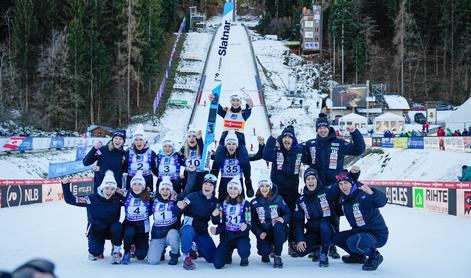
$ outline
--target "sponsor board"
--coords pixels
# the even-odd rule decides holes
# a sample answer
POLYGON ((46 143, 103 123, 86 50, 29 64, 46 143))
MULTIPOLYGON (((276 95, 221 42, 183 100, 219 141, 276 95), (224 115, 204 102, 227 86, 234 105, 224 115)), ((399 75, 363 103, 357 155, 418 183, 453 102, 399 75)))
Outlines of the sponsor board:
POLYGON ((395 138, 382 138, 381 146, 385 148, 393 148, 394 146, 394 142, 395 138))
POLYGON ((375 147, 381 147, 382 145, 382 137, 373 137, 372 140, 372 146, 375 147))
POLYGON ((463 138, 464 142, 463 140, 464 146, 464 151, 467 152, 471 152, 471 137, 465 137, 463 138))
POLYGON ((364 137, 364 139, 366 147, 371 147, 373 144, 373 139, 370 137, 364 137))
POLYGON ((424 149, 424 137, 410 137, 412 138, 408 138, 408 146, 406 146, 410 149, 424 149))
POLYGON ((54 137, 52 138, 51 139, 50 144, 50 148, 54 148, 59 149, 64 147, 64 138, 62 137, 54 137))
POLYGON ((424 188, 424 196, 425 204, 424 209, 434 212, 444 213, 448 214, 448 189, 442 189, 424 188))
POLYGON ((404 148, 404 149, 408 147, 408 138, 406 137, 398 137, 394 138, 394 148, 404 148))
POLYGON ((467 190, 460 189, 456 191, 457 198, 456 203, 456 211, 458 216, 471 217, 471 189, 465 189, 467 190))
POLYGON ((87 196, 93 194, 93 182, 73 183, 72 181, 71 187, 71 191, 74 196, 83 197, 83 196, 87 196))
POLYGON ((412 207, 412 189, 407 187, 391 187, 387 186, 386 188, 385 186, 385 192, 388 199, 388 203, 393 204, 410 207, 412 207))
POLYGON ((3 186, 0 188, 2 197, 0 202, 2 202, 1 207, 11 207, 23 205, 33 204, 42 202, 42 194, 41 185, 27 185, 23 186, 15 185, 11 185, 7 186, 3 186))
MULTIPOLYGON (((46 203, 63 199, 62 188, 59 180, 0 180, 0 208, 11 207, 39 203, 46 203)), ((93 193, 93 178, 75 178, 71 180, 73 185, 74 191, 77 196, 85 196, 93 193)))
POLYGON ((424 208, 424 201, 425 203, 424 196, 424 189, 422 188, 413 188, 413 196, 414 194, 413 207, 416 208, 424 208))
POLYGON ((55 183, 51 184, 43 184, 42 187, 42 202, 45 203, 62 200, 64 199, 64 197, 61 184, 59 183, 55 183))
POLYGON ((439 150, 439 137, 424 137, 424 149, 439 150))
POLYGON ((448 137, 444 137, 445 143, 445 149, 451 151, 455 151, 464 152, 464 138, 459 136, 446 136, 448 137))

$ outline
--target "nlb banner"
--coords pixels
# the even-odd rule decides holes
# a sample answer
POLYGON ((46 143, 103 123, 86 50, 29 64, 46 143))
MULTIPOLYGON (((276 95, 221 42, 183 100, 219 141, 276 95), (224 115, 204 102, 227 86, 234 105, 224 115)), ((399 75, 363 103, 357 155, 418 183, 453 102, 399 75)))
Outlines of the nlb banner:
MULTIPOLYGON (((0 208, 4 208, 18 206, 40 203, 47 203, 64 199, 60 180, 36 179, 38 180, 0 180, 0 208)), ((93 178, 76 178, 71 180, 71 190, 74 195, 79 196, 85 196, 93 193, 93 178)))

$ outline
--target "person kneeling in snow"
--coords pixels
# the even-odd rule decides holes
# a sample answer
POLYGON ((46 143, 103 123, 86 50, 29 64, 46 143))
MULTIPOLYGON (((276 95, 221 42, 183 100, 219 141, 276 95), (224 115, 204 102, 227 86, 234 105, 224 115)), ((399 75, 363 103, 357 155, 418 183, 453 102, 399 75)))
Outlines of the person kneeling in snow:
POLYGON ((196 166, 190 166, 188 174, 187 185, 184 192, 177 195, 174 191, 172 182, 169 177, 164 177, 160 183, 158 192, 153 198, 152 210, 154 221, 151 234, 152 238, 150 242, 148 257, 148 264, 158 264, 161 259, 161 256, 167 246, 171 248, 169 265, 176 265, 178 261, 180 245, 180 236, 179 232, 181 224, 181 211, 177 206, 177 202, 183 199, 191 191, 196 179, 196 166))
POLYGON ((103 252, 106 239, 110 239, 113 245, 112 256, 112 264, 119 264, 121 255, 120 251, 122 240, 122 226, 120 222, 121 202, 119 197, 115 195, 117 185, 112 171, 108 170, 105 174, 101 184, 97 189, 97 193, 83 197, 78 197, 73 195, 70 189, 70 179, 65 177, 62 181, 62 188, 64 195, 64 199, 67 204, 87 208, 88 224, 87 234, 88 240, 89 259, 94 261, 98 259, 103 259, 103 252))
MULTIPOLYGON (((242 174, 243 172, 248 197, 253 197, 254 193, 250 177, 251 175, 251 171, 250 164, 242 164, 237 154, 237 150, 242 146, 239 146, 239 141, 235 133, 231 132, 226 135, 225 144, 226 151, 218 154, 216 151, 214 162, 210 172, 216 176, 221 172, 221 179, 218 190, 218 198, 221 203, 227 198, 227 184, 234 178, 239 178, 242 185, 242 174), (222 163, 218 162, 222 161, 222 163)), ((242 188, 242 196, 244 192, 242 188)))
POLYGON ((121 264, 130 264, 132 244, 136 247, 134 252, 138 260, 143 260, 147 255, 149 244, 149 232, 150 228, 149 219, 151 205, 149 192, 145 186, 146 182, 142 174, 142 170, 137 172, 130 182, 131 190, 126 192, 123 200, 125 211, 125 218, 123 222, 124 236, 123 234, 124 248, 124 253, 121 264))
POLYGON ((205 258, 208 263, 213 263, 214 254, 216 247, 211 237, 208 232, 208 222, 211 218, 214 225, 218 223, 214 219, 219 215, 218 202, 217 198, 214 195, 217 178, 212 174, 207 174, 204 178, 201 191, 191 193, 182 201, 177 202, 177 206, 184 214, 184 218, 180 234, 182 240, 181 245, 182 254, 185 257, 183 267, 188 270, 192 270, 196 267, 191 258, 190 253, 192 250, 192 243, 195 242, 200 255, 205 258))
MULTIPOLYGON (((222 268, 226 263, 227 257, 231 255, 233 249, 237 248, 240 258, 241 256, 240 266, 248 266, 249 263, 248 258, 250 255, 250 243, 249 234, 251 227, 251 220, 250 203, 243 198, 242 191, 242 187, 239 178, 234 178, 227 184, 227 191, 228 195, 222 204, 221 210, 219 216, 215 217, 215 221, 219 223, 217 227, 211 227, 211 233, 215 235, 220 234, 220 242, 216 250, 214 257, 214 266, 218 269, 222 268)), ((232 256, 230 260, 232 262, 232 256)))
POLYGON ((298 198, 294 215, 296 237, 298 256, 302 257, 316 250, 317 246, 320 246, 320 256, 315 255, 313 261, 319 260, 319 267, 326 267, 329 265, 328 258, 328 253, 329 249, 332 245, 332 239, 335 232, 334 226, 336 222, 336 211, 335 209, 338 204, 340 195, 336 184, 329 186, 324 186, 317 172, 314 168, 310 167, 305 171, 304 176, 305 186, 303 190, 303 194, 298 198))
POLYGON ((362 269, 366 271, 376 270, 383 260, 383 256, 379 253, 377 249, 385 245, 387 241, 389 232, 384 220, 378 208, 385 206, 387 202, 387 198, 384 193, 355 181, 351 174, 346 170, 342 170, 337 177, 339 187, 342 193, 341 201, 344 214, 352 229, 340 232, 335 235, 333 240, 335 244, 346 251, 349 255, 343 256, 342 261, 347 264, 352 263, 358 263, 363 264, 362 269))
POLYGON ((254 199, 251 201, 252 221, 252 231, 257 239, 257 249, 263 263, 269 263, 270 259, 269 255, 273 251, 272 248, 274 245, 274 268, 283 268, 283 263, 281 257, 284 242, 287 240, 288 224, 290 222, 291 212, 289 208, 281 196, 277 192, 277 187, 273 185, 269 176, 260 178, 258 182, 259 186, 254 199))

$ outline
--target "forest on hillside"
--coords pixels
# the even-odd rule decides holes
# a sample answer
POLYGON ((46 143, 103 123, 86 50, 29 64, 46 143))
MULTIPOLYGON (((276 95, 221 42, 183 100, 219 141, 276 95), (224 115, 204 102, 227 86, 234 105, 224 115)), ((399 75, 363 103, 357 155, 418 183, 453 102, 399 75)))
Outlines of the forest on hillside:
MULTIPOLYGON (((81 131, 90 124, 125 126, 135 115, 152 112, 152 102, 168 61, 168 56, 175 38, 173 34, 188 11, 188 7, 194 5, 209 16, 218 14, 223 7, 224 0, 2 0, 0 4, 0 123, 12 119, 25 125, 32 125, 43 129, 60 128, 81 131)), ((389 91, 399 93, 415 101, 437 100, 459 105, 470 96, 471 46, 471 0, 318 0, 323 6, 323 51, 319 61, 330 66, 333 80, 342 83, 364 83, 366 79, 373 83, 385 83, 389 91)), ((260 17, 258 31, 264 34, 277 34, 281 39, 299 40, 299 27, 302 9, 311 5, 312 0, 238 0, 239 12, 260 17)))
MULTIPOLYGON (((335 81, 347 83, 364 83, 366 79, 374 83, 385 83, 389 91, 396 92, 415 101, 437 100, 459 105, 471 96, 470 90, 471 58, 471 0, 387 0, 319 0, 314 2, 323 4, 323 51, 322 60, 331 63, 335 81), (344 61, 342 68, 342 56, 344 61)), ((302 8, 310 6, 312 0, 254 0, 263 14, 258 30, 264 33, 275 33, 285 39, 299 39, 299 24, 302 8)))

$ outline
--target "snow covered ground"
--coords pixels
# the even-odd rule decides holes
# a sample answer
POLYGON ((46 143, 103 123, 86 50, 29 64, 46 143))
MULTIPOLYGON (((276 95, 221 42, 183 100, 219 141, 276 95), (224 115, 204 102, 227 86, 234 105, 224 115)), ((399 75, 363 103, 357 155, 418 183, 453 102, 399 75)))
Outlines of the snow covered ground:
POLYGON ((362 172, 361 179, 366 180, 400 180, 423 181, 458 181, 456 176, 461 176, 461 169, 462 165, 471 165, 471 153, 446 152, 442 151, 428 150, 396 149, 375 149, 376 151, 366 155, 353 163, 359 166, 362 172))
MULTIPOLYGON (((87 259, 87 241, 84 235, 86 224, 86 209, 68 206, 62 201, 53 203, 0 209, 0 217, 2 224, 0 231, 0 269, 10 270, 31 258, 44 257, 56 263, 58 277, 97 277, 108 278, 157 275, 164 277, 214 277, 223 275, 225 277, 241 277, 241 275, 268 275, 272 277, 305 277, 309 276, 326 277, 469 277, 469 251, 471 244, 468 239, 471 228, 471 219, 428 212, 391 205, 387 205, 382 212, 390 231, 388 243, 380 251, 384 257, 384 262, 376 272, 369 273, 362 271, 360 265, 347 265, 338 260, 330 259, 330 268, 321 268, 307 258, 292 258, 288 256, 286 245, 283 252, 284 269, 273 269, 271 264, 267 265, 260 263, 260 257, 256 254, 255 239, 251 236, 252 249, 249 266, 245 269, 239 266, 239 257, 235 251, 233 257, 234 263, 219 271, 201 259, 196 260, 197 270, 189 272, 183 269, 181 257, 177 266, 168 266, 166 261, 161 265, 153 266, 134 261, 129 265, 110 265, 110 242, 106 244, 105 257, 103 261, 92 262, 87 259)), ((342 218, 341 229, 348 229, 346 221, 342 218)))

